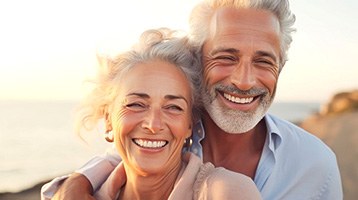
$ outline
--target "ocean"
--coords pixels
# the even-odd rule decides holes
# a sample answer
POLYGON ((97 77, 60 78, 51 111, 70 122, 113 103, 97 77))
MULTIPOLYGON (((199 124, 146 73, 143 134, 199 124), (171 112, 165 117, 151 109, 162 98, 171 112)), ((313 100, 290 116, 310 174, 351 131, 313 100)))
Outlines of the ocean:
MULTIPOLYGON (((110 144, 105 141, 102 133, 92 133, 86 136, 82 139, 73 132, 73 118, 74 110, 78 102, 66 101, 0 101, 0 193, 5 192, 17 192, 28 188, 38 183, 52 178, 61 175, 69 173, 80 167, 94 155, 103 154, 110 144)), ((272 105, 269 112, 287 120, 294 122, 300 121, 311 114, 319 110, 320 103, 305 103, 279 102, 272 105)))

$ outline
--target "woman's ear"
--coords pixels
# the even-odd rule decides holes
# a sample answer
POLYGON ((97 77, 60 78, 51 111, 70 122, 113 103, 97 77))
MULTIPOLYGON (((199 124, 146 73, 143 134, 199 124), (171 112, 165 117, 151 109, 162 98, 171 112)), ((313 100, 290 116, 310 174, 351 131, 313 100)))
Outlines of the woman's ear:
POLYGON ((190 149, 192 145, 193 141, 191 135, 192 137, 192 125, 191 123, 187 131, 186 138, 184 141, 184 147, 188 149, 190 149))
POLYGON ((111 115, 110 115, 108 111, 108 107, 107 105, 104 109, 104 113, 105 125, 107 133, 108 131, 112 131, 111 115))
POLYGON ((190 125, 187 132, 186 137, 187 138, 191 137, 192 133, 192 126, 193 126, 191 123, 190 125))

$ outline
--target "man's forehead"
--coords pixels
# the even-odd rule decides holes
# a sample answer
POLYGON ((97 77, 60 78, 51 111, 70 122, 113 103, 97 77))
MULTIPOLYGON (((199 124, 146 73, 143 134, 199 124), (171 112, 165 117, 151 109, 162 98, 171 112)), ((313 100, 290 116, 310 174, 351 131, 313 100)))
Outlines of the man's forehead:
POLYGON ((214 53, 212 51, 219 51, 223 49, 230 49, 238 51, 245 47, 251 47, 254 52, 258 51, 269 52, 272 54, 276 54, 279 58, 280 46, 280 42, 279 23, 277 17, 268 11, 253 9, 220 8, 212 18, 209 37, 204 44, 204 46, 208 47, 206 52, 214 53))
POLYGON ((242 32, 243 31, 257 31, 257 30, 269 32, 279 35, 280 31, 280 27, 279 22, 276 16, 272 13, 268 11, 256 9, 239 9, 226 7, 218 9, 212 19, 211 24, 210 30, 211 34, 219 34, 219 32, 224 31, 242 32))

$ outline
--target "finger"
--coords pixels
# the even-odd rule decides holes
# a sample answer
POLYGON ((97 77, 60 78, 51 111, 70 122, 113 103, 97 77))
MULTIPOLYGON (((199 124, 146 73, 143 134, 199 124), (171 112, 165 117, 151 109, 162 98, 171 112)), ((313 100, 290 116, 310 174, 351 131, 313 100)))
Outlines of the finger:
POLYGON ((115 198, 115 197, 120 189, 122 187, 123 187, 126 182, 126 175, 125 170, 123 164, 123 162, 122 162, 117 165, 117 166, 111 174, 108 179, 110 180, 111 186, 108 192, 109 192, 111 197, 115 198))

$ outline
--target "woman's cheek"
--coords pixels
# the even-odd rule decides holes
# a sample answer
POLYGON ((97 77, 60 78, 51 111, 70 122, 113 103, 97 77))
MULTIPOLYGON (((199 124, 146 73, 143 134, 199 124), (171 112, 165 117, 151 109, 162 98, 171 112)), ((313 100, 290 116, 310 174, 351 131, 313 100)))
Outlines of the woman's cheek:
POLYGON ((172 133, 173 133, 174 137, 175 137, 181 140, 182 139, 187 137, 188 130, 189 130, 191 126, 190 117, 189 119, 183 116, 181 117, 176 119, 172 119, 172 123, 170 128, 172 133))
POLYGON ((115 136, 116 143, 117 142, 123 143, 120 141, 123 141, 126 136, 131 131, 129 130, 133 129, 132 125, 133 117, 132 118, 129 111, 123 110, 124 111, 117 112, 112 118, 112 125, 115 136))

